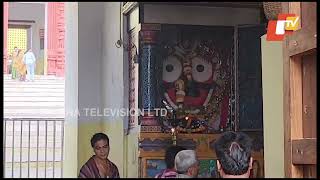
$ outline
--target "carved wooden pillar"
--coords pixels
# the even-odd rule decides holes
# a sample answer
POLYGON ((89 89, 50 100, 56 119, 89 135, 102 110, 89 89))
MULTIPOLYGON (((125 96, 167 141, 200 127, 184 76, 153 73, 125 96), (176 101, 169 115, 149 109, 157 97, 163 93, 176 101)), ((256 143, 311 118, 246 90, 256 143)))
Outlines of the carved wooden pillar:
POLYGON ((48 28, 47 26, 48 34, 48 39, 47 50, 48 56, 47 60, 48 64, 48 75, 51 75, 64 76, 65 53, 64 50, 65 28, 64 7, 64 3, 62 2, 48 2, 48 28))
POLYGON ((156 81, 156 56, 155 52, 156 50, 157 39, 156 41, 157 34, 160 28, 160 25, 156 25, 142 24, 140 33, 141 39, 141 43, 142 55, 140 63, 142 69, 141 73, 142 83, 142 102, 143 108, 147 110, 148 109, 152 110, 152 109, 156 108, 156 88, 157 88, 155 83, 156 81))
POLYGON ((140 41, 141 47, 141 58, 140 62, 141 70, 141 85, 142 107, 145 112, 143 118, 142 116, 142 121, 141 125, 146 126, 157 126, 159 125, 156 119, 154 110, 157 108, 157 89, 157 85, 156 80, 157 82, 156 74, 157 74, 156 70, 157 60, 156 61, 157 37, 158 33, 160 30, 160 24, 141 24, 140 36, 141 42, 140 41))
MULTIPOLYGON (((138 33, 137 29, 133 29, 135 30, 130 31, 129 40, 130 43, 129 48, 130 46, 128 63, 129 67, 129 109, 137 109, 138 107, 138 79, 139 81, 138 74, 138 68, 137 64, 138 48, 137 50, 138 44, 138 33)), ((138 119, 136 116, 130 115, 129 122, 129 129, 135 128, 137 125, 138 119)))
POLYGON ((3 66, 4 74, 7 74, 8 72, 7 63, 8 59, 7 44, 7 40, 8 24, 8 6, 9 6, 8 2, 4 2, 3 5, 3 38, 4 36, 3 45, 3 66))

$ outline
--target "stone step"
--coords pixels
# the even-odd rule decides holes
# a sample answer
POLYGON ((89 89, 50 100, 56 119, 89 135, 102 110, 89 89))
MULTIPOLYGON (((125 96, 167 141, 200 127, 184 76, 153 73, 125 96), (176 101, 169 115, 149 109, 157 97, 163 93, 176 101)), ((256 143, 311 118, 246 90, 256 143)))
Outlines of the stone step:
POLYGON ((41 107, 58 108, 64 108, 64 101, 55 101, 47 102, 25 101, 16 101, 6 102, 6 100, 3 104, 4 106, 2 107, 7 108, 19 108, 17 109, 25 108, 32 109, 30 108, 37 109, 41 107))
POLYGON ((63 115, 61 114, 33 114, 35 113, 31 114, 26 114, 28 113, 21 114, 23 113, 17 114, 7 113, 3 115, 7 118, 50 118, 48 117, 64 118, 64 113, 63 115))
POLYGON ((29 111, 28 111, 25 109, 20 110, 23 112, 17 112, 12 110, 14 109, 6 109, 8 110, 4 110, 4 118, 30 118, 37 119, 54 118, 65 118, 65 116, 64 109, 60 109, 58 110, 52 111, 52 109, 48 110, 42 110, 40 111, 36 109, 32 109, 29 111))
POLYGON ((17 103, 13 105, 11 104, 6 104, 4 105, 4 109, 8 110, 8 111, 12 110, 13 111, 15 110, 19 112, 23 112, 23 110, 34 110, 36 113, 43 110, 49 110, 64 109, 64 104, 60 103, 61 104, 41 104, 34 106, 30 106, 30 104, 21 104, 23 103, 17 104, 17 103))
MULTIPOLYGON (((51 81, 54 80, 61 81, 65 81, 65 80, 64 78, 50 77, 36 77, 34 78, 35 82, 36 80, 40 81, 47 80, 51 81)), ((3 80, 6 81, 12 81, 19 82, 23 82, 25 81, 21 81, 17 78, 18 79, 13 79, 10 77, 4 77, 3 80)))
POLYGON ((40 79, 42 80, 27 81, 11 80, 3 80, 3 84, 37 84, 52 83, 57 83, 64 84, 65 82, 65 80, 57 80, 53 79, 49 80, 45 79, 40 79))
POLYGON ((56 108, 50 109, 52 108, 38 109, 18 109, 4 108, 4 118, 64 118, 65 114, 65 112, 64 108, 56 108))
POLYGON ((58 77, 50 75, 49 76, 37 75, 35 77, 35 82, 25 82, 11 79, 11 75, 6 74, 8 75, 4 75, 4 117, 7 118, 64 118, 65 114, 65 110, 64 105, 65 98, 64 94, 65 90, 65 82, 64 77, 58 77))
MULTIPOLYGON (((15 113, 19 114, 24 113, 28 114, 32 113, 37 114, 51 114, 58 113, 56 114, 63 113, 64 115, 64 108, 48 107, 43 106, 42 108, 18 108, 4 108, 4 113, 15 113)), ((57 117, 53 117, 51 118, 55 118, 57 117)), ((8 117, 3 117, 6 118, 8 117)), ((50 118, 52 117, 47 117, 50 118)))
MULTIPOLYGON (((34 78, 41 78, 56 79, 64 79, 64 77, 60 77, 52 75, 34 75, 34 78)), ((10 73, 9 75, 7 74, 2 78, 11 79, 12 79, 12 75, 10 73)))
POLYGON ((18 88, 14 87, 5 87, 4 90, 4 96, 8 93, 20 93, 18 92, 23 93, 36 92, 40 93, 38 92, 45 92, 49 93, 53 92, 58 93, 64 93, 64 88, 50 88, 52 87, 45 88, 41 88, 25 87, 18 88))
POLYGON ((34 85, 28 84, 3 84, 3 88, 19 88, 17 89, 24 88, 43 88, 45 89, 50 88, 54 88, 65 89, 65 85, 63 84, 32 84, 34 85))
POLYGON ((65 85, 65 83, 61 81, 42 81, 26 82, 17 82, 7 81, 9 82, 4 82, 3 85, 6 86, 10 86, 25 85, 31 86, 34 85, 65 85))
POLYGON ((33 102, 31 103, 40 102, 64 102, 64 96, 60 97, 30 97, 26 95, 23 97, 12 97, 4 96, 4 102, 33 102))
MULTIPOLYGON (((34 77, 35 81, 37 79, 57 79, 61 80, 66 78, 63 77, 59 77, 52 75, 35 75, 34 77)), ((11 74, 5 74, 3 77, 3 79, 8 80, 12 80, 12 78, 11 74)))
POLYGON ((3 82, 18 82, 16 83, 20 82, 18 83, 25 82, 46 82, 44 81, 53 82, 55 81, 60 82, 65 82, 65 80, 63 79, 48 79, 40 78, 38 79, 34 79, 34 81, 21 81, 18 79, 3 79, 3 82))
POLYGON ((4 97, 64 97, 64 92, 7 92, 4 97))
POLYGON ((63 80, 44 80, 46 79, 42 80, 28 81, 21 81, 5 80, 4 79, 3 84, 10 84, 8 85, 13 84, 44 84, 49 83, 56 84, 54 83, 59 84, 63 84, 66 82, 63 80))
POLYGON ((14 91, 19 91, 30 88, 37 89, 43 89, 43 93, 44 92, 48 89, 60 89, 64 90, 65 89, 63 84, 62 86, 60 85, 39 85, 37 86, 8 86, 10 87, 6 86, 2 87, 5 89, 10 89, 14 91))

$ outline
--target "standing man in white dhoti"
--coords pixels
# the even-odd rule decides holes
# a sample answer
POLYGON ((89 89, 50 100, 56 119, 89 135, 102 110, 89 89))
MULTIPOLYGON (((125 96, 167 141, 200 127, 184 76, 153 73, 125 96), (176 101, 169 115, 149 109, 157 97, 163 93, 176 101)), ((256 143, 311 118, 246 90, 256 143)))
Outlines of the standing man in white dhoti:
POLYGON ((24 62, 26 65, 27 69, 27 73, 26 80, 29 81, 34 81, 34 75, 36 60, 34 53, 33 53, 31 48, 25 53, 24 58, 24 62))

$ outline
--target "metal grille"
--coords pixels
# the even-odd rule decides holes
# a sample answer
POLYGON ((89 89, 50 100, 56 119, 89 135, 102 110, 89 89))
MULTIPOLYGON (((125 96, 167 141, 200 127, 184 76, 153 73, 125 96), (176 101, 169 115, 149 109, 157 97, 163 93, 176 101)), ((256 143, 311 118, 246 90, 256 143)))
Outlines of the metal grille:
POLYGON ((28 118, 14 119, 4 118, 4 147, 3 151, 4 159, 4 178, 27 178, 31 177, 38 178, 58 178, 63 177, 63 153, 64 123, 64 119, 26 119, 28 118))

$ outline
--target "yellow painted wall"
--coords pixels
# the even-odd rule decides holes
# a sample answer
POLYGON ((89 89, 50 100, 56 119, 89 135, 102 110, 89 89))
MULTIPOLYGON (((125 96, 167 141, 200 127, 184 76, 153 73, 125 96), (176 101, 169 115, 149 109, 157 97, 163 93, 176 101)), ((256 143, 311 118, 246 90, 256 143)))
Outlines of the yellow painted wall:
POLYGON ((77 155, 77 154, 80 150, 77 148, 78 144, 77 138, 78 131, 78 127, 77 123, 74 123, 66 121, 65 123, 64 134, 64 152, 63 171, 63 177, 66 178, 73 178, 77 177, 79 171, 76 169, 78 160, 77 155))
POLYGON ((138 171, 139 167, 138 160, 138 133, 133 131, 127 136, 126 137, 127 146, 126 151, 127 159, 125 171, 127 179, 128 178, 138 178, 138 171))
POLYGON ((274 42, 266 41, 266 35, 261 37, 262 61, 262 77, 263 99, 263 112, 264 142, 264 146, 265 178, 273 178, 275 177, 284 178, 284 133, 283 110, 283 61, 282 46, 282 42, 274 42))
POLYGON ((118 119, 116 120, 104 120, 103 119, 101 129, 102 127, 102 132, 103 132, 108 135, 110 147, 109 158, 113 163, 117 165, 119 172, 120 177, 124 177, 124 165, 125 167, 124 160, 125 162, 124 153, 124 138, 123 121, 122 119, 118 119))

